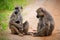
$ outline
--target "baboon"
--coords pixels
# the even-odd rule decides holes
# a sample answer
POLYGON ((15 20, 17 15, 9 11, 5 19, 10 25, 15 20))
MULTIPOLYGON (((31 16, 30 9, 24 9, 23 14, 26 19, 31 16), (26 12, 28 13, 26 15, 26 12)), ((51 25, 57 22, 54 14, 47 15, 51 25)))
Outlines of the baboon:
POLYGON ((54 21, 52 17, 49 13, 50 12, 48 12, 42 8, 39 8, 35 11, 37 12, 37 16, 36 16, 39 20, 38 26, 37 29, 37 33, 34 33, 34 36, 47 36, 51 35, 53 30, 54 30, 54 21))
POLYGON ((23 25, 22 20, 23 22, 23 19, 21 13, 21 12, 23 8, 21 7, 15 7, 15 10, 12 14, 10 18, 9 25, 10 30, 11 28, 11 33, 16 34, 22 35, 23 25))
POLYGON ((23 24, 23 31, 24 35, 32 35, 33 33, 32 32, 28 32, 29 28, 29 22, 27 21, 26 20, 23 24))
POLYGON ((10 28, 12 33, 15 34, 21 35, 25 34, 29 34, 28 33, 29 24, 28 21, 25 21, 23 24, 23 19, 21 14, 21 10, 24 9, 22 7, 18 8, 20 7, 15 7, 15 10, 13 14, 11 15, 9 23, 9 28, 10 28))
POLYGON ((32 32, 28 32, 29 26, 28 20, 27 22, 26 20, 23 24, 23 31, 24 35, 32 35, 34 33, 32 32))
POLYGON ((25 35, 28 35, 29 24, 28 21, 25 21, 23 24, 23 31, 25 35))

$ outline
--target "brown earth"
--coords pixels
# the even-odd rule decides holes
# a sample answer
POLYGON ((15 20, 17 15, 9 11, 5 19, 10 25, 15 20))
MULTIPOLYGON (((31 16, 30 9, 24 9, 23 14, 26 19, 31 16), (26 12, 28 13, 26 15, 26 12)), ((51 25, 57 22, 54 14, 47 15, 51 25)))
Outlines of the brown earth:
POLYGON ((24 35, 26 36, 21 37, 17 35, 10 34, 10 30, 8 33, 8 36, 9 40, 60 40, 60 26, 59 28, 60 24, 60 14, 59 16, 60 12, 60 8, 58 7, 60 7, 59 3, 60 1, 58 0, 42 0, 44 1, 40 0, 34 0, 34 2, 30 4, 25 7, 22 14, 25 22, 27 20, 29 23, 30 27, 29 28, 29 32, 35 32, 32 30, 37 30, 37 26, 38 20, 36 17, 36 9, 40 7, 42 7, 48 11, 53 17, 55 22, 55 28, 52 35, 51 36, 43 37, 35 37, 28 35, 24 35), (25 16, 24 17, 24 15, 25 15, 25 16))

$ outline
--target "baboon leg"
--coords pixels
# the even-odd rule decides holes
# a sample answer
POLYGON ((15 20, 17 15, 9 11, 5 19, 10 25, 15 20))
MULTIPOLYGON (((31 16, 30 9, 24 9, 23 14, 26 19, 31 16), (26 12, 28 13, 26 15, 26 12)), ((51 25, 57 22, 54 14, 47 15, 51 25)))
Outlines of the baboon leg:
POLYGON ((23 34, 19 32, 19 31, 15 26, 14 28, 16 32, 17 32, 19 36, 23 36, 23 34))
POLYGON ((16 34, 16 32, 13 28, 9 28, 11 29, 11 33, 14 34, 16 34))
POLYGON ((53 31, 54 27, 53 24, 51 22, 46 22, 46 29, 45 30, 47 31, 45 32, 45 36, 50 36, 52 34, 52 31, 53 31), (47 29, 47 30, 46 29, 47 29))
POLYGON ((52 24, 50 24, 50 28, 48 36, 49 35, 51 35, 54 28, 54 25, 52 24))
POLYGON ((37 33, 34 33, 33 37, 34 36, 45 36, 45 30, 46 32, 45 27, 41 28, 41 30, 38 26, 37 33))
POLYGON ((9 24, 9 28, 10 28, 12 34, 15 34, 16 33, 14 29, 13 28, 14 26, 9 24))
POLYGON ((24 35, 22 34, 21 34, 17 28, 13 25, 11 28, 10 28, 12 33, 14 34, 18 34, 20 36, 24 35))
POLYGON ((20 33, 17 28, 16 28, 13 24, 10 29, 11 29, 12 33, 13 33, 16 34, 14 33, 19 34, 20 33))
POLYGON ((46 29, 45 34, 45 36, 48 36, 51 29, 50 28, 50 22, 48 20, 45 24, 46 28, 45 31, 46 29))

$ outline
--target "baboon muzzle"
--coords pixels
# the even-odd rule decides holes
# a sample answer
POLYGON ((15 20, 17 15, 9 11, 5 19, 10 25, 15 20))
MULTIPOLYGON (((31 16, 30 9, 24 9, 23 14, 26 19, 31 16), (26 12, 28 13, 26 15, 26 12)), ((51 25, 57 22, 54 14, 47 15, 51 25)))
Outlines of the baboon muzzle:
POLYGON ((19 22, 21 21, 16 21, 17 24, 21 23, 19 22))
POLYGON ((15 14, 18 14, 18 11, 15 11, 15 14))

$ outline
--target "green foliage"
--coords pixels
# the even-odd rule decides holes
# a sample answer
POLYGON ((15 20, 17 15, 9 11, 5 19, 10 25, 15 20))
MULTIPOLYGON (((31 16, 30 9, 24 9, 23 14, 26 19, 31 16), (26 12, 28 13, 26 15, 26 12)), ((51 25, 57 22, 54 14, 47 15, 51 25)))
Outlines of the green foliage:
POLYGON ((14 5, 11 5, 12 1, 13 0, 0 0, 0 10, 3 10, 8 9, 12 6, 14 5), (10 6, 10 7, 9 8, 9 6, 10 6))
POLYGON ((9 12, 4 10, 10 10, 14 9, 15 6, 21 6, 19 5, 23 6, 27 5, 27 0, 0 0, 0 27, 4 30, 7 28, 8 24, 8 19, 9 13, 6 12, 9 12), (1 12, 1 10, 2 10, 2 11, 1 12))
POLYGON ((3 30, 5 30, 7 28, 8 22, 7 23, 8 17, 8 13, 6 12, 1 12, 0 15, 0 25, 3 30))
POLYGON ((27 4, 27 0, 0 0, 0 10, 11 10, 15 7, 13 6, 18 6, 16 5, 20 6, 23 5, 21 6, 25 6, 27 4))

